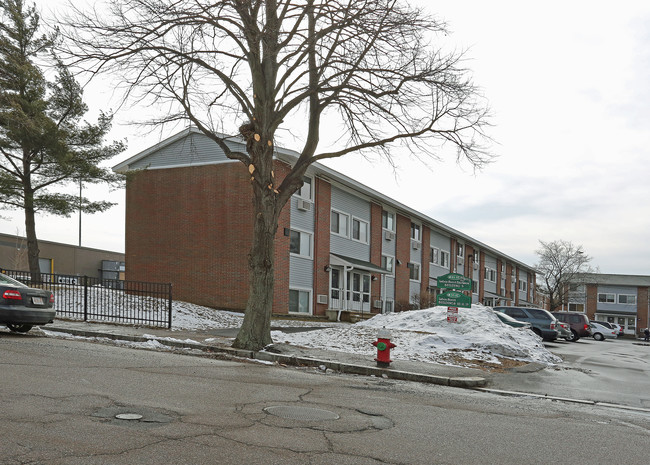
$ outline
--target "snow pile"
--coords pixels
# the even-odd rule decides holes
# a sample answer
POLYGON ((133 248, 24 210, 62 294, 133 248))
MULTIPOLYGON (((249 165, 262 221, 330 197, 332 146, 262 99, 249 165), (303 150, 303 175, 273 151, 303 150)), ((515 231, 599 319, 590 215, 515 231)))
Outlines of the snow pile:
POLYGON ((560 359, 548 351, 543 345, 541 339, 530 330, 514 328, 504 324, 500 321, 491 308, 480 305, 473 305, 471 309, 459 309, 457 323, 447 322, 447 307, 436 307, 428 309, 378 315, 366 321, 351 325, 328 328, 312 332, 291 334, 278 331, 271 332, 274 341, 315 348, 334 350, 371 356, 377 350, 369 343, 376 340, 378 329, 386 327, 392 334, 391 340, 398 346, 391 351, 395 359, 407 360, 456 365, 465 360, 472 360, 500 364, 499 357, 529 362, 536 362, 548 365, 559 363, 560 359))

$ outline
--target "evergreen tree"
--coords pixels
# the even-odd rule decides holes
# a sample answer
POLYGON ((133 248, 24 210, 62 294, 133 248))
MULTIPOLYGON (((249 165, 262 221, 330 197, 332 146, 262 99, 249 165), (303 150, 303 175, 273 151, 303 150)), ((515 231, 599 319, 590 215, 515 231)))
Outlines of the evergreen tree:
POLYGON ((114 204, 104 201, 94 202, 82 197, 55 191, 72 183, 118 183, 121 179, 109 170, 98 165, 124 150, 121 141, 104 146, 104 138, 111 128, 112 115, 101 113, 95 125, 81 119, 89 109, 82 99, 82 89, 70 71, 52 52, 58 33, 39 35, 40 17, 34 5, 27 8, 22 0, 1 0, 0 6, 0 204, 7 208, 24 210, 30 272, 34 281, 40 279, 39 262, 39 250, 35 225, 35 213, 42 212, 65 216, 77 211, 92 213, 106 210, 114 204))

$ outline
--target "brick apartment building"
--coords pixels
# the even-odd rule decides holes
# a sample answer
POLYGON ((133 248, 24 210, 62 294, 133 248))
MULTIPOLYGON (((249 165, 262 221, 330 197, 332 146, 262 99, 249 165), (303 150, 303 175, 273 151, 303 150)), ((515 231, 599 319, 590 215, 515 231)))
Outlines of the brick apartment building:
POLYGON ((592 273, 579 275, 569 288, 568 304, 563 306, 562 310, 585 312, 590 320, 603 321, 619 324, 625 329, 625 333, 632 335, 643 333, 644 328, 648 327, 650 312, 649 290, 650 286, 650 276, 592 273))
MULTIPOLYGON (((273 312, 320 316, 351 312, 368 313, 388 312, 426 305, 438 292, 436 277, 454 271, 473 279, 472 300, 490 305, 535 305, 535 273, 531 267, 353 180, 321 164, 314 164, 307 171, 304 184, 283 211, 276 239, 275 291, 273 312)), ((228 159, 216 144, 191 127, 115 166, 115 172, 131 172, 126 191, 126 249, 127 279, 160 282, 172 282, 176 299, 222 309, 243 310, 246 304, 248 285, 247 255, 252 241, 252 205, 248 171, 243 164, 228 159)), ((277 148, 275 176, 280 178, 299 155, 291 150, 277 148)), ((245 150, 242 142, 230 141, 234 149, 245 150)))

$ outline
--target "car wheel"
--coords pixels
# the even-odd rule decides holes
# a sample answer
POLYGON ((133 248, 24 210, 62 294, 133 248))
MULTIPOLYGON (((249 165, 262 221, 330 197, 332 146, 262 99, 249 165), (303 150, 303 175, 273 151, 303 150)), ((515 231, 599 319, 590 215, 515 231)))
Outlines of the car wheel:
POLYGON ((567 338, 567 341, 572 342, 577 342, 579 338, 579 337, 576 331, 572 330, 571 331, 571 337, 567 338))
POLYGON ((13 332, 24 333, 28 332, 32 327, 32 325, 28 324, 7 324, 7 328, 11 331, 13 332))
POLYGON ((600 333, 595 333, 594 335, 593 333, 593 337, 596 341, 600 341, 604 340, 604 336, 600 333))

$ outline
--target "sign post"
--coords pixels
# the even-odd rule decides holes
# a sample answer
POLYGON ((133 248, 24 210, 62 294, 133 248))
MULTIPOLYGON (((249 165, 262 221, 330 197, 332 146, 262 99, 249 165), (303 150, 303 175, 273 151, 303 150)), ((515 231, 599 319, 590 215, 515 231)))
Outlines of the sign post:
POLYGON ((457 291, 471 291, 472 287, 472 283, 471 279, 456 273, 450 273, 437 278, 438 287, 447 290, 436 297, 436 306, 448 306, 447 317, 447 321, 457 323, 458 321, 458 308, 471 308, 471 297, 457 291))

